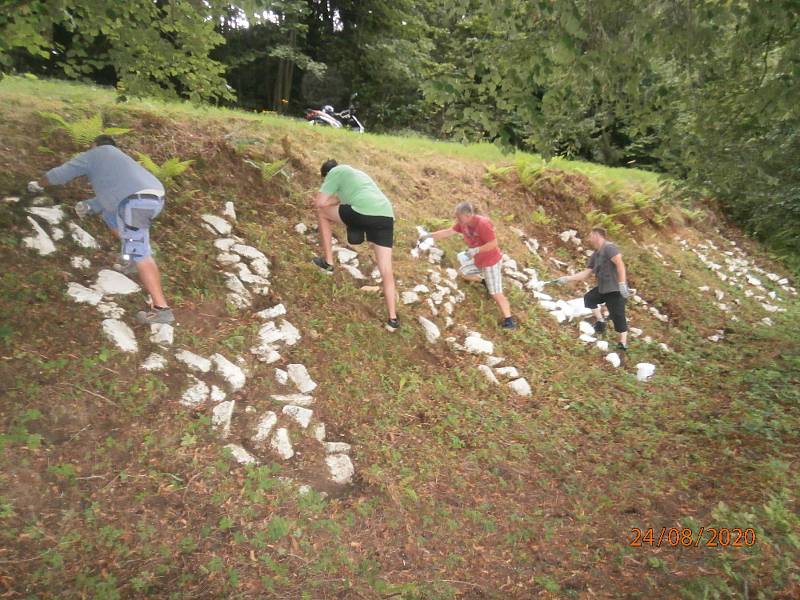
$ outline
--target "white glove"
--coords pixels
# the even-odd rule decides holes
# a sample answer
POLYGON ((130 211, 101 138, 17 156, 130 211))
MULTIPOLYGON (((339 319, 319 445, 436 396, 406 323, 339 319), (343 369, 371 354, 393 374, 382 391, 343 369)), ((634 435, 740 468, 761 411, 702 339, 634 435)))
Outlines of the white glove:
POLYGON ((620 283, 619 284, 619 289, 620 293, 624 299, 626 299, 630 297, 631 293, 626 282, 622 282, 620 283))
POLYGON ((467 250, 467 254, 469 257, 473 257, 479 252, 479 248, 475 247, 474 248, 470 248, 467 250))
POLYGON ((86 201, 80 201, 75 204, 74 209, 78 217, 82 219, 93 212, 88 202, 86 201))
POLYGON ((32 194, 37 194, 41 193, 45 191, 43 187, 35 180, 29 182, 27 186, 28 192, 32 194))

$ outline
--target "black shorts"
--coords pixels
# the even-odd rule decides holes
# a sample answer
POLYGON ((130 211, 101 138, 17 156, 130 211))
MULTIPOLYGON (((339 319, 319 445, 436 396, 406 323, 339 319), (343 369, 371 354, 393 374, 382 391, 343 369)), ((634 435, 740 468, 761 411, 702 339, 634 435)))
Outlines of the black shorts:
POLYGON ((584 304, 586 308, 593 309, 597 308, 600 304, 605 304, 608 309, 611 318, 614 324, 614 329, 620 333, 628 331, 625 310, 626 301, 619 291, 602 294, 599 292, 599 288, 595 287, 585 294, 584 299, 584 304))
POLYGON ((355 245, 363 243, 364 239, 379 246, 393 248, 393 233, 394 219, 386 216, 373 216, 363 215, 357 212, 349 205, 341 204, 339 208, 339 215, 342 221, 346 225, 348 244, 355 245))

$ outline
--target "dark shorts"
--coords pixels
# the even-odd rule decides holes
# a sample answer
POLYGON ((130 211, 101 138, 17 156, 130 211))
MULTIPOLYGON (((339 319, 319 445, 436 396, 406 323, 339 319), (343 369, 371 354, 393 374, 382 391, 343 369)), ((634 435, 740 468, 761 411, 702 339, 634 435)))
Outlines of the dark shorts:
POLYGON ((600 304, 605 304, 608 309, 611 318, 614 324, 614 329, 620 333, 628 331, 625 310, 626 301, 618 291, 602 294, 599 292, 599 288, 595 287, 585 294, 584 299, 584 304, 586 308, 593 309, 597 308, 600 304))
POLYGON ((363 215, 357 212, 349 205, 341 204, 339 208, 339 215, 347 230, 348 244, 355 245, 363 243, 365 239, 370 242, 382 247, 393 248, 393 231, 394 221, 391 217, 363 215))

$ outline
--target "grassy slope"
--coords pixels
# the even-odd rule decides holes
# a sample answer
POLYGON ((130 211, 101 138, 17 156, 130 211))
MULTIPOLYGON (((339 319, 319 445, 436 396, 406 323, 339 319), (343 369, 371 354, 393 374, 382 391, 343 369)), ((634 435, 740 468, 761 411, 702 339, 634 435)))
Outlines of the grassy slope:
MULTIPOLYGON (((490 146, 462 146, 403 138, 349 135, 275 117, 146 102, 115 105, 111 93, 76 85, 7 79, 0 83, 0 196, 13 193, 72 152, 64 139, 47 141, 55 156, 36 149, 41 145, 39 109, 80 117, 100 108, 110 124, 133 127, 123 145, 162 160, 174 155, 197 161, 169 192, 169 207, 154 229, 169 292, 179 310, 178 344, 238 352, 257 323, 227 312, 210 240, 197 237, 198 216, 234 198, 242 231, 273 258, 276 293, 308 336, 295 357, 310 366, 322 390, 318 409, 334 434, 354 443, 358 482, 348 493, 326 500, 315 494, 300 500, 277 484, 276 474, 300 475, 299 466, 233 468, 209 430, 208 415, 188 412, 175 402, 184 379, 142 375, 135 360, 110 349, 97 334, 95 319, 64 299, 66 256, 37 258, 18 245, 27 228, 19 209, 0 206, 0 310, 0 422, 3 428, 0 485, 0 591, 40 597, 221 597, 406 598, 653 597, 700 596, 707 587, 741 593, 741 579, 768 597, 791 597, 798 589, 789 533, 797 535, 799 322, 797 302, 768 329, 752 325, 765 314, 739 292, 741 323, 728 323, 696 288, 720 283, 694 256, 680 250, 673 237, 722 241, 711 225, 713 214, 692 228, 670 207, 647 208, 673 215, 662 228, 629 224, 621 240, 635 287, 673 318, 669 327, 634 309, 633 323, 680 352, 658 358, 658 378, 647 385, 607 368, 598 354, 578 347, 575 338, 516 290, 510 298, 524 325, 511 336, 497 330, 495 311, 475 289, 458 309, 458 321, 487 333, 533 384, 534 401, 517 400, 486 384, 470 359, 427 344, 413 325, 390 339, 381 331, 381 299, 363 295, 343 273, 327 280, 306 265, 313 249, 290 230, 298 220, 311 221, 306 206, 321 160, 332 156, 368 170, 394 200, 400 219, 396 255, 399 280, 419 281, 424 268, 408 256, 416 223, 447 219, 456 200, 476 199, 495 217, 502 246, 520 260, 530 256, 506 224, 524 228, 563 260, 580 259, 556 234, 567 228, 585 229, 590 208, 607 210, 636 192, 649 197, 657 187, 653 175, 564 162, 544 173, 515 169, 485 184, 489 164, 512 162, 490 146), (756 526, 761 537, 754 550, 631 548, 630 529, 679 526, 756 526), (292 178, 263 183, 243 157, 290 160, 292 178), (725 325, 731 329, 721 344, 705 343, 704 336, 725 325), (644 246, 655 242, 671 264, 665 268, 644 246), (540 206, 552 222, 531 215, 540 206)), ((262 367, 243 402, 257 406, 270 390, 271 370, 262 367)), ((56 192, 59 203, 85 198, 85 188, 74 185, 56 192)), ((758 255, 759 249, 729 229, 724 232, 758 255)), ((652 359, 653 352, 640 346, 631 359, 652 359)), ((112 254, 110 241, 94 262, 100 264, 112 254)), ((518 156, 525 165, 537 164, 537 157, 518 156)), ((99 222, 89 230, 103 238, 99 222)))

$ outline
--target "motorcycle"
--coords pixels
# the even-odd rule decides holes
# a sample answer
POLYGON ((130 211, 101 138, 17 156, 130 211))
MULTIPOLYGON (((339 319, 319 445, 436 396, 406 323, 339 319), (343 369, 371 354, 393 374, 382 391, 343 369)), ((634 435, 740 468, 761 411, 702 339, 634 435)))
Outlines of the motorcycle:
POLYGON ((364 127, 355 114, 354 101, 358 94, 353 94, 350 99, 349 107, 337 113, 332 105, 326 105, 319 109, 307 109, 305 115, 305 119, 312 125, 330 126, 336 128, 344 128, 361 133, 364 133, 364 127))

